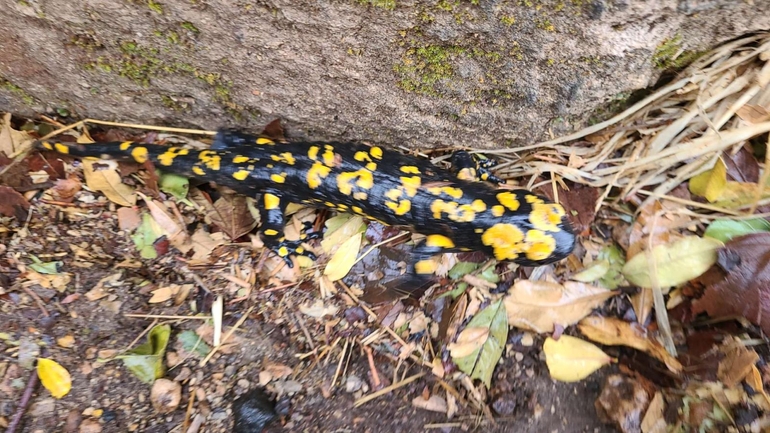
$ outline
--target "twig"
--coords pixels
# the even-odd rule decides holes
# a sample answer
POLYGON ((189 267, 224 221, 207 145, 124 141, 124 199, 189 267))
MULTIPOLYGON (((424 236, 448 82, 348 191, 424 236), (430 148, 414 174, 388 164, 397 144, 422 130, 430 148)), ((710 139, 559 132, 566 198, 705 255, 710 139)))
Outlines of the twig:
POLYGON ((31 401, 31 398, 36 388, 39 381, 37 370, 33 369, 31 372, 24 391, 22 395, 13 417, 7 428, 6 433, 15 433, 21 424, 21 421, 31 401))
POLYGON ((426 373, 422 372, 416 374, 397 383, 395 383, 371 394, 369 394, 361 398, 354 402, 354 407, 358 407, 364 404, 381 396, 389 393, 394 390, 404 386, 426 375, 426 373))

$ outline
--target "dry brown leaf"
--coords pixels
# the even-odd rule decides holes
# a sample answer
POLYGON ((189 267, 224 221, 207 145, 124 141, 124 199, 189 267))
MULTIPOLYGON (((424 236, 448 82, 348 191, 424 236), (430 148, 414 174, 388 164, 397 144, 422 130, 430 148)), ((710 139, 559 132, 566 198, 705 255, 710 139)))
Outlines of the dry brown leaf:
POLYGON ((737 110, 736 113, 741 119, 750 124, 755 124, 764 122, 770 120, 770 112, 764 107, 760 105, 746 104, 737 110))
POLYGON ((105 297, 109 294, 108 290, 113 287, 117 286, 121 284, 122 272, 118 272, 102 278, 94 287, 85 294, 86 298, 90 301, 93 301, 101 299, 105 297))
POLYGON ((637 323, 631 323, 615 318, 609 318, 593 316, 581 320, 578 327, 582 334, 591 340, 606 345, 621 345, 631 347, 649 354, 664 363, 672 372, 677 373, 681 372, 682 366, 678 360, 669 354, 661 344, 649 336, 644 328, 637 323))
POLYGON ((417 397, 412 401, 412 405, 418 408, 442 413, 446 413, 448 408, 447 405, 446 400, 439 396, 433 393, 427 400, 421 396, 417 397))
POLYGON ((249 211, 246 197, 240 195, 224 194, 213 204, 213 210, 206 214, 213 223, 229 236, 231 240, 235 240, 248 233, 258 224, 249 211))
POLYGON ((2 124, 0 124, 0 151, 9 157, 14 157, 26 148, 28 143, 33 139, 26 131, 19 131, 12 128, 11 123, 11 113, 6 113, 3 117, 2 124))
POLYGON ((199 228, 191 237, 192 246, 194 251, 192 259, 203 259, 208 258, 216 247, 226 244, 226 240, 224 238, 225 234, 221 232, 215 233, 210 233, 201 228, 199 228))
POLYGON ((720 362, 718 368, 717 376, 724 384, 728 388, 734 387, 748 376, 759 359, 758 353, 748 348, 738 341, 732 340, 720 346, 720 350, 725 356, 720 362))
POLYGON ((504 304, 507 312, 509 325, 542 333, 553 333, 555 324, 566 326, 576 323, 589 314, 592 310, 617 293, 612 291, 582 283, 567 282, 563 285, 556 283, 541 281, 519 280, 509 289, 508 294, 504 299, 504 304))
POLYGON ((137 228, 141 223, 141 217, 139 211, 134 207, 122 207, 117 210, 118 224, 120 229, 125 231, 130 232, 137 228))
POLYGON ((133 188, 122 183, 120 175, 117 170, 117 164, 113 161, 103 161, 83 160, 82 163, 86 183, 90 189, 102 192, 110 201, 122 206, 133 206, 136 202, 136 196, 133 188))

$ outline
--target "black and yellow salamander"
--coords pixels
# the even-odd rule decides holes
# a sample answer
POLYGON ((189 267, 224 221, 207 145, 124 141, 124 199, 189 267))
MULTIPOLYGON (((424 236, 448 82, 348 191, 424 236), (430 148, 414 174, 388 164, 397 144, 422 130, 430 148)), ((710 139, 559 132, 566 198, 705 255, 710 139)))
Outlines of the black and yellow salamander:
POLYGON ((78 157, 152 162, 160 170, 203 181, 213 181, 245 195, 261 194, 258 205, 262 223, 260 231, 267 246, 291 265, 290 256, 298 255, 314 256, 301 246, 301 241, 287 241, 283 234, 285 206, 292 202, 357 214, 390 225, 406 226, 427 237, 414 248, 409 271, 418 275, 433 274, 435 266, 430 257, 441 252, 464 251, 483 251, 499 260, 510 260, 526 266, 545 265, 565 258, 573 249, 575 237, 561 205, 525 190, 504 189, 478 179, 497 180, 485 169, 492 164, 481 163, 466 152, 455 153, 455 173, 436 167, 427 160, 380 147, 357 143, 317 142, 276 143, 271 139, 223 129, 217 134, 210 150, 198 150, 133 142, 99 143, 85 145, 45 141, 36 143, 37 148, 78 157))

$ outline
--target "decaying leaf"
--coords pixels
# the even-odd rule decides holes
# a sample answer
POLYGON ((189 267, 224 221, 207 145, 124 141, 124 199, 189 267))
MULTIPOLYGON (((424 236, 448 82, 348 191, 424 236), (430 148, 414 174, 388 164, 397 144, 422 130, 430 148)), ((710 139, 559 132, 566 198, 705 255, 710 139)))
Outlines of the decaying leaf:
POLYGON ((229 236, 231 240, 235 240, 249 232, 256 226, 257 222, 252 216, 248 209, 246 197, 241 195, 227 194, 223 194, 213 205, 214 211, 207 214, 213 223, 229 236))
POLYGON ((759 355, 754 351, 747 347, 737 340, 728 340, 720 347, 720 351, 724 354, 724 358, 720 362, 718 368, 717 377, 723 382, 726 387, 730 388, 735 386, 742 381, 749 375, 759 359, 759 355))
POLYGON ((122 206, 133 206, 136 202, 136 196, 133 188, 122 183, 120 175, 117 170, 117 163, 114 161, 105 161, 83 160, 82 162, 84 175, 87 185, 90 189, 102 192, 110 201, 122 206))
POLYGON ((26 221, 30 204, 21 194, 12 188, 7 186, 0 186, 0 215, 11 217, 15 217, 19 221, 26 221))
POLYGON ((47 358, 39 358, 37 364, 37 373, 43 385, 55 398, 59 399, 68 394, 71 389, 71 376, 67 369, 62 366, 55 361, 47 358))
POLYGON ((672 372, 677 373, 681 372, 682 366, 678 360, 669 354, 659 342, 651 338, 643 327, 637 323, 631 323, 615 318, 609 318, 593 316, 581 320, 578 326, 579 331, 590 340, 606 345, 621 345, 631 347, 649 354, 664 363, 672 372))
MULTIPOLYGON (((470 330, 468 335, 478 336, 478 340, 483 340, 477 349, 471 351, 468 355, 460 356, 465 354, 467 347, 456 347, 452 354, 453 360, 459 369, 467 374, 473 379, 480 379, 489 389, 494 368, 501 357, 507 338, 508 326, 505 308, 500 300, 491 304, 474 316, 465 328, 470 330)), ((463 339, 461 344, 468 343, 468 336, 463 337, 463 330, 457 340, 463 339)))
POLYGON ((324 270, 324 275, 328 277, 331 282, 339 280, 346 276, 355 263, 360 250, 363 233, 357 233, 343 243, 337 250, 331 258, 324 270))
POLYGON ((0 124, 0 151, 9 157, 14 157, 25 149, 27 144, 33 139, 26 131, 19 131, 12 128, 11 123, 11 113, 5 113, 0 124))
POLYGON ((706 311, 711 317, 730 316, 736 315, 744 317, 762 328, 765 333, 770 333, 770 233, 762 232, 736 238, 726 243, 724 248, 719 251, 719 264, 727 273, 726 278, 710 287, 705 288, 704 296, 693 302, 693 311, 697 314, 706 311))
POLYGON ((332 253, 344 243, 357 234, 365 232, 366 226, 362 217, 357 215, 341 214, 327 220, 326 223, 327 230, 324 234, 324 238, 321 242, 321 246, 324 252, 328 254, 332 253))
POLYGON ((548 333, 553 332, 555 323, 566 326, 576 323, 609 298, 617 294, 615 292, 578 282, 567 282, 562 285, 557 283, 542 281, 519 280, 512 286, 504 300, 509 325, 542 333, 548 333))
POLYGON ((626 263, 623 269, 623 273, 628 281, 638 286, 648 288, 652 287, 651 273, 654 269, 656 276, 656 281, 665 295, 670 287, 681 284, 701 275, 716 262, 717 251, 722 245, 720 241, 710 238, 702 238, 695 236, 690 236, 678 240, 672 243, 654 247, 651 253, 639 253, 626 263), (648 255, 653 260, 654 264, 648 260, 648 255))
POLYGON ((596 346, 583 340, 569 336, 563 335, 557 340, 548 337, 544 344, 543 349, 550 374, 553 379, 565 382, 574 382, 582 380, 600 368, 610 363, 612 359, 596 346))

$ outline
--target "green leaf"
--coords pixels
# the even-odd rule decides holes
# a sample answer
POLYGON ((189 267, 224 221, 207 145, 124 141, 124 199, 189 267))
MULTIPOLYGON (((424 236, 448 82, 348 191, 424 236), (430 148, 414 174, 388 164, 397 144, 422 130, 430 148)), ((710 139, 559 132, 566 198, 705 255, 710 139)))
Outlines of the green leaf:
POLYGON ((464 356, 453 356, 453 360, 460 370, 469 375, 474 379, 480 379, 489 388, 491 384, 491 380, 494 369, 502 354, 507 339, 508 325, 506 310, 501 301, 497 301, 478 313, 468 324, 466 328, 458 337, 459 344, 454 346, 450 345, 450 353, 460 353, 465 351, 462 345, 474 344, 478 347, 469 354, 464 356), (485 330, 489 331, 484 333, 487 337, 482 341, 476 341, 472 338, 465 342, 462 341, 463 335, 467 331, 485 330))
POLYGON ((601 286, 610 290, 614 290, 619 286, 624 283, 624 278, 622 272, 623 267, 626 263, 625 254, 617 245, 613 244, 603 248, 599 253, 597 259, 607 261, 610 265, 609 269, 605 275, 599 280, 601 286))
POLYGON ((495 266, 488 266, 479 276, 479 277, 491 283, 497 283, 500 281, 500 277, 496 271, 495 266))
POLYGON ((171 329, 169 325, 158 325, 151 330, 145 343, 116 357, 117 359, 121 359, 126 367, 138 378, 143 382, 150 384, 156 379, 162 377, 165 373, 164 358, 170 335, 171 329))
POLYGON ((448 273, 449 278, 453 280, 459 280, 464 276, 478 269, 479 265, 478 263, 466 262, 458 262, 452 267, 448 273))
POLYGON ((652 288, 651 270, 656 269, 656 281, 663 290, 664 294, 668 292, 667 288, 681 284, 699 276, 711 267, 717 261, 717 250, 723 246, 722 242, 712 238, 702 238, 694 236, 689 236, 668 244, 655 246, 650 253, 640 252, 623 266, 623 273, 628 281, 640 287, 652 288), (652 257, 653 263, 648 260, 648 256, 652 257))
POLYGON ((157 257, 157 252, 154 246, 154 242, 161 236, 162 232, 161 228, 149 214, 145 213, 141 224, 136 230, 135 234, 130 237, 140 252, 140 257, 147 259, 153 259, 157 257))
POLYGON ((720 219, 713 221, 706 230, 704 236, 716 239, 721 241, 726 242, 734 238, 753 233, 770 231, 770 222, 762 218, 753 218, 755 219, 742 220, 720 219))
POLYGON ((190 353, 195 353, 203 358, 211 351, 211 347, 206 343, 193 331, 187 330, 180 333, 177 338, 181 345, 183 350, 190 353))
POLYGON ((59 270, 63 264, 61 261, 43 262, 38 258, 30 253, 30 258, 35 262, 27 266, 29 268, 41 274, 55 275, 60 273, 59 270))
POLYGON ((192 205, 186 198, 189 191, 189 180, 185 177, 169 173, 164 173, 160 175, 159 186, 160 190, 174 196, 177 200, 192 205))

